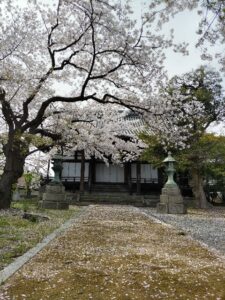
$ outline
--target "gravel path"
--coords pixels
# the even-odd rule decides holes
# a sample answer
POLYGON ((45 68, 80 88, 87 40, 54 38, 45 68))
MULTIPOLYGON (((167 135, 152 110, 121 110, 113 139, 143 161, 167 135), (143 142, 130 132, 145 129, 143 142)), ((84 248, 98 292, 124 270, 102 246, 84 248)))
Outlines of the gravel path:
POLYGON ((174 215, 160 214, 156 212, 156 209, 152 208, 144 208, 140 210, 151 216, 153 216, 162 221, 186 232, 195 239, 200 241, 217 250, 224 255, 225 253, 225 207, 221 208, 215 208, 208 210, 198 210, 192 209, 185 215, 174 215))

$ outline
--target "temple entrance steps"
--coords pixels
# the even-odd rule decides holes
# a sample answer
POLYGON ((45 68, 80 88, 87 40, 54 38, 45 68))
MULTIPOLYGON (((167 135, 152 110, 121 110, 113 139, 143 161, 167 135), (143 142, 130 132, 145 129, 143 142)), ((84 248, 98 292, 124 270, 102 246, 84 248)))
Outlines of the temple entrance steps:
POLYGON ((128 187, 126 185, 122 184, 118 184, 96 183, 97 184, 92 184, 91 188, 91 192, 94 193, 128 193, 128 187))
POLYGON ((109 204, 128 205, 132 205, 142 207, 156 207, 156 206, 159 201, 159 195, 151 194, 153 195, 130 195, 127 193, 102 193, 104 192, 99 193, 95 192, 96 193, 92 193, 84 192, 86 193, 78 194, 69 194, 68 193, 67 198, 70 204, 82 205, 97 204, 109 204))

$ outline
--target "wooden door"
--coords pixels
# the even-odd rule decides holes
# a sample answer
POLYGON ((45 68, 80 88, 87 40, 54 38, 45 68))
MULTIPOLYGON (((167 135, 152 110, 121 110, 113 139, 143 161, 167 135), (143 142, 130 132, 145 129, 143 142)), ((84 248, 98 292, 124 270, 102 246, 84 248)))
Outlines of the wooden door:
POLYGON ((108 166, 102 163, 98 163, 97 165, 96 163, 96 182, 100 182, 117 183, 124 183, 124 168, 123 166, 115 165, 110 165, 108 166))

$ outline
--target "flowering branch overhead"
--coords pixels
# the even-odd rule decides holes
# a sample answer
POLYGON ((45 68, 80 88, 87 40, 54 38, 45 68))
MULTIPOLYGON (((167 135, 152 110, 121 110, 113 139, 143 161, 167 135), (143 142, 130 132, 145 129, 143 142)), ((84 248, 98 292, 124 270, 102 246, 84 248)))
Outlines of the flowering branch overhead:
MULTIPOLYGON (((78 102, 91 108, 102 103, 107 111, 107 104, 115 104, 148 115, 148 122, 155 124, 154 117, 162 115, 164 109, 157 111, 154 99, 157 89, 167 76, 162 68, 164 57, 164 50, 172 45, 171 39, 166 39, 157 31, 152 29, 158 14, 154 11, 145 16, 140 29, 132 17, 129 5, 121 5, 117 0, 76 0, 59 0, 56 6, 36 1, 27 1, 25 8, 15 0, 7 0, 0 4, 0 79, 1 90, 5 92, 0 94, 1 106, 0 118, 2 127, 6 136, 3 149, 6 160, 4 170, 0 182, 0 209, 7 206, 10 201, 11 186, 22 173, 25 159, 36 136, 41 136, 58 140, 67 125, 67 121, 74 110, 79 110, 78 102), (56 131, 56 125, 61 116, 60 126, 56 131)), ((75 132, 82 132, 81 124, 85 127, 83 122, 70 123, 75 132)), ((122 145, 125 152, 129 152, 124 141, 118 140, 112 145, 122 145)), ((76 143, 76 135, 73 142, 76 143)))

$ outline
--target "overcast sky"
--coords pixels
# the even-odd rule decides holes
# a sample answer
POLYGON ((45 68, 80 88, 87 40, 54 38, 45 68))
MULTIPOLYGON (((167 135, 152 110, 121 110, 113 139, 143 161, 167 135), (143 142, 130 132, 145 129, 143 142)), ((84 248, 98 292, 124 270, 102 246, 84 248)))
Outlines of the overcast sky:
MULTIPOLYGON (((176 42, 182 42, 184 41, 189 43, 189 55, 185 56, 181 54, 175 53, 170 49, 167 53, 167 58, 165 62, 165 67, 168 72, 169 77, 170 77, 191 71, 191 70, 195 69, 201 65, 209 65, 219 71, 219 65, 214 61, 210 62, 206 61, 202 61, 200 57, 201 55, 200 50, 195 47, 195 45, 198 39, 196 32, 198 28, 199 17, 196 12, 184 11, 184 12, 177 14, 166 26, 167 29, 172 28, 174 29, 174 34, 176 42)), ((134 11, 135 18, 141 18, 141 13, 147 10, 147 5, 144 5, 142 0, 130 0, 134 11)), ((211 126, 209 131, 219 134, 225 135, 225 125, 221 123, 222 124, 211 126)), ((225 90, 225 76, 223 76, 223 85, 225 90)), ((153 0, 144 1, 148 3, 153 0)), ((211 53, 214 53, 214 50, 211 50, 211 53)))
MULTIPOLYGON (((203 64, 209 64, 218 70, 220 68, 216 62, 210 62, 202 61, 200 57, 201 54, 199 49, 196 49, 195 45, 198 39, 196 32, 198 28, 199 17, 196 12, 185 11, 176 15, 170 22, 166 24, 166 30, 173 27, 174 31, 175 40, 178 42, 188 42, 189 44, 188 51, 189 49, 189 55, 185 56, 181 54, 175 53, 171 50, 168 51, 167 58, 165 66, 168 71, 169 76, 172 76, 188 72, 198 67, 203 64)), ((148 8, 148 4, 144 5, 144 1, 140 0, 130 0, 132 6, 134 11, 135 18, 140 19, 141 13, 146 11, 148 8)), ((145 3, 149 3, 153 0, 146 0, 145 3)))

